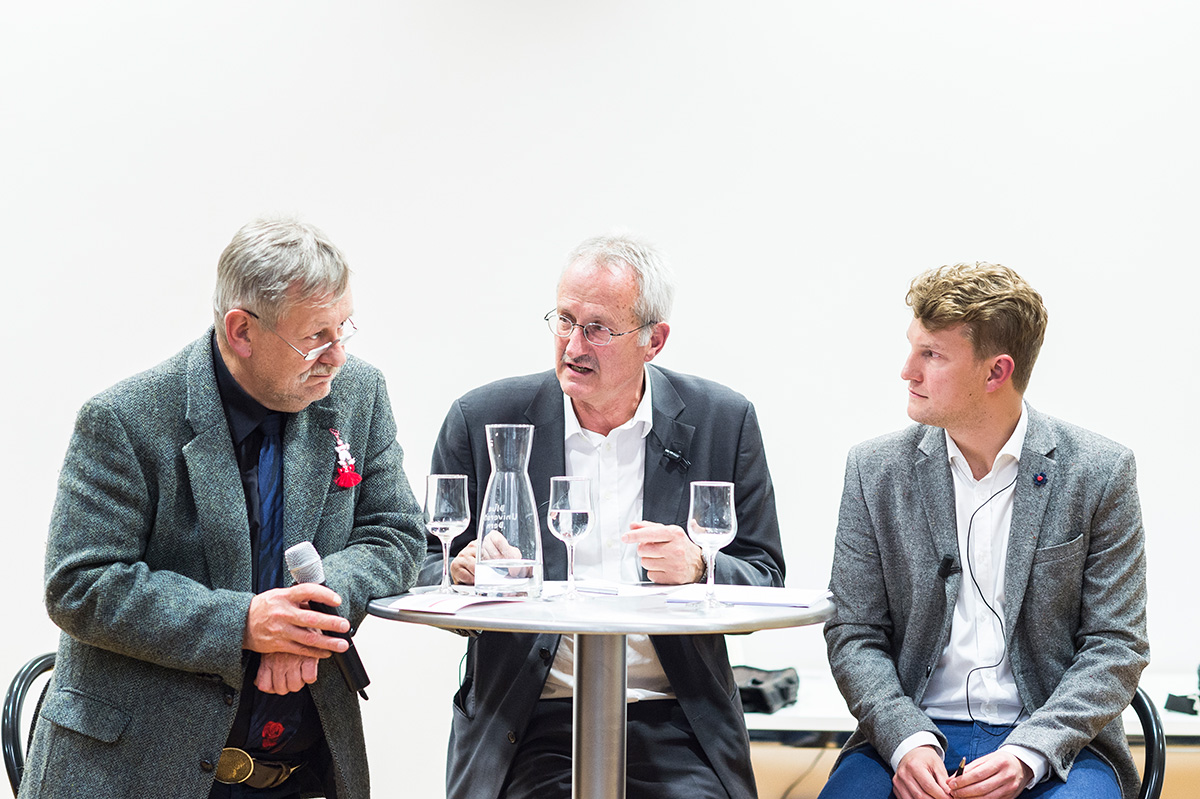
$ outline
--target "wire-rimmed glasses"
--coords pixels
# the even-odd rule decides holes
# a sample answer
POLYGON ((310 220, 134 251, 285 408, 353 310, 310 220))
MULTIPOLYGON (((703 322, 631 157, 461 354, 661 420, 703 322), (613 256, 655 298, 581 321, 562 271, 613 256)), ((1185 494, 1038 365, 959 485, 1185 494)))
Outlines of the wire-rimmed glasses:
MULTIPOLYGON (((263 323, 264 326, 290 347, 306 361, 314 361, 336 344, 345 345, 345 342, 355 335, 359 330, 351 318, 347 318, 341 325, 342 335, 307 352, 302 351, 278 333, 274 328, 263 323)), ((261 322, 261 318, 255 312, 243 309, 248 314, 261 322)))
POLYGON ((657 322, 648 322, 628 331, 618 333, 599 323, 580 324, 552 309, 543 317, 552 333, 561 338, 569 338, 576 327, 582 329, 585 340, 596 346, 606 346, 612 343, 612 339, 633 333, 655 324, 657 322))

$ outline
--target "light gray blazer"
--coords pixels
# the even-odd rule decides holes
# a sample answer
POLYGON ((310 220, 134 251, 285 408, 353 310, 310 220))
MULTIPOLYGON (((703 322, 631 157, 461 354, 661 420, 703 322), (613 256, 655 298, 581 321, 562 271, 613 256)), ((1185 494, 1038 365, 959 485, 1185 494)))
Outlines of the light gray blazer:
MULTIPOLYGON (((1048 758, 1051 778, 1064 779, 1079 751, 1086 745, 1114 766, 1126 799, 1137 795, 1139 780, 1125 737, 1119 713, 1129 704, 1148 659, 1144 541, 1133 453, 1109 440, 1031 409, 1018 472, 1005 575, 1004 632, 1019 695, 1031 718, 1015 727, 1007 741, 1038 751, 1048 758)), ((963 573, 939 577, 939 566, 947 554, 960 566, 952 479, 943 429, 918 425, 856 446, 849 453, 830 583, 837 611, 824 628, 831 668, 858 726, 842 753, 869 741, 886 760, 903 740, 921 729, 945 740, 919 706, 950 633, 954 604, 963 584, 963 573)))
MULTIPOLYGON (((20 797, 170 796, 203 798, 209 794, 215 764, 232 726, 243 682, 243 633, 252 596, 252 564, 245 495, 214 373, 210 332, 166 362, 101 393, 81 408, 60 478, 46 554, 46 602, 51 619, 63 629, 52 682, 40 714, 20 797)), ((324 560, 327 584, 343 598, 343 611, 357 627, 371 598, 399 593, 414 582, 424 546, 420 512, 405 478, 390 404, 381 373, 351 357, 325 398, 292 417, 284 434, 284 545, 311 539, 324 560), (337 461, 331 428, 339 429, 363 478, 358 486, 344 490, 333 483, 337 461)), ((358 701, 330 659, 324 659, 311 691, 331 751, 338 795, 343 799, 364 799, 370 792, 358 701)))

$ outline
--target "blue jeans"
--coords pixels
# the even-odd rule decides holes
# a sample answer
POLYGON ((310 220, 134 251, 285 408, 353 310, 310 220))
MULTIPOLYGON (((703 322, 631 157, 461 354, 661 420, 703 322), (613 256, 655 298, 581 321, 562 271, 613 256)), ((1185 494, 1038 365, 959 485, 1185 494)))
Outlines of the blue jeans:
MULTIPOLYGON (((819 799, 889 799, 894 796, 892 789, 893 772, 889 764, 870 745, 855 748, 844 757, 835 769, 819 795, 819 799)), ((1086 747, 1076 758, 1065 783, 1051 777, 1021 794, 1022 799, 1121 799, 1120 785, 1112 768, 1086 747)), ((1012 728, 992 725, 942 721, 935 722, 947 739, 945 766, 951 774, 965 756, 968 763, 1000 748, 1012 728)))

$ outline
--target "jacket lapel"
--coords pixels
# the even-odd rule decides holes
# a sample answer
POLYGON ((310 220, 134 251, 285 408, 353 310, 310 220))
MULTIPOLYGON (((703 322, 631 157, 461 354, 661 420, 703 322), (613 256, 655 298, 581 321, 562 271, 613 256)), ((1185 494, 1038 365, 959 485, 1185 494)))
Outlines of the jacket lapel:
POLYGON ((647 365, 646 372, 651 383, 653 420, 651 432, 646 436, 644 488, 643 493, 643 516, 645 520, 668 524, 678 523, 686 516, 689 499, 689 464, 695 427, 677 420, 686 406, 669 380, 655 367, 647 365), (667 456, 668 449, 674 456, 667 456))
POLYGON ((205 553, 214 587, 248 592, 252 587, 251 551, 245 497, 233 447, 232 438, 217 389, 212 357, 210 332, 194 345, 187 362, 187 400, 186 417, 195 434, 194 438, 183 445, 182 452, 195 505, 199 530, 206 542, 205 553))
POLYGON ((1018 469, 1005 570, 1005 629, 1011 638, 1028 584, 1042 523, 1052 492, 1057 489, 1056 462, 1052 457, 1056 444, 1052 431, 1042 415, 1028 407, 1028 425, 1018 469), (1044 474, 1046 479, 1042 485, 1035 482, 1035 475, 1044 474))
POLYGON ((918 447, 921 455, 914 464, 918 492, 930 534, 934 553, 939 561, 950 554, 961 569, 961 557, 959 552, 954 487, 948 459, 944 429, 936 427, 927 427, 923 438, 918 447))
POLYGON ((335 476, 337 462, 334 447, 335 441, 330 429, 337 427, 337 415, 333 409, 314 404, 295 415, 287 426, 284 437, 284 543, 285 549, 307 540, 306 531, 315 530, 312 543, 319 553, 340 549, 340 542, 326 542, 322 540, 322 528, 312 522, 320 517, 335 476))
POLYGON ((566 475, 564 442, 565 428, 563 395, 555 374, 551 371, 525 412, 525 417, 535 428, 529 467, 529 474, 535 498, 538 522, 542 531, 543 549, 543 575, 545 580, 566 580, 566 548, 549 531, 546 525, 546 513, 549 503, 549 485, 551 477, 566 475))

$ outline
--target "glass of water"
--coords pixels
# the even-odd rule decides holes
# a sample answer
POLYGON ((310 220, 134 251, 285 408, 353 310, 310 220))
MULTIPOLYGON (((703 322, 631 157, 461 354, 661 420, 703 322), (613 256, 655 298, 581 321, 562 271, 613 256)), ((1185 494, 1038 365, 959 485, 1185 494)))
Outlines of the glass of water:
POLYGON ((436 593, 456 593, 449 576, 449 549, 453 539, 468 528, 470 513, 467 495, 467 477, 463 475, 452 475, 434 474, 428 476, 424 513, 425 525, 429 533, 441 540, 443 556, 442 581, 436 593))
POLYGON ((547 516, 548 526, 553 535, 564 543, 567 549, 568 579, 567 591, 558 598, 570 601, 579 599, 580 595, 575 588, 574 567, 575 544, 591 530, 594 521, 590 479, 582 477, 552 477, 550 485, 550 495, 547 516))
POLYGON ((732 542, 737 533, 737 524, 734 506, 734 484, 729 482, 698 481, 691 483, 691 498, 687 526, 687 532, 692 541, 702 549, 706 564, 707 588, 704 600, 688 606, 702 612, 727 606, 715 598, 715 556, 718 550, 732 542))

